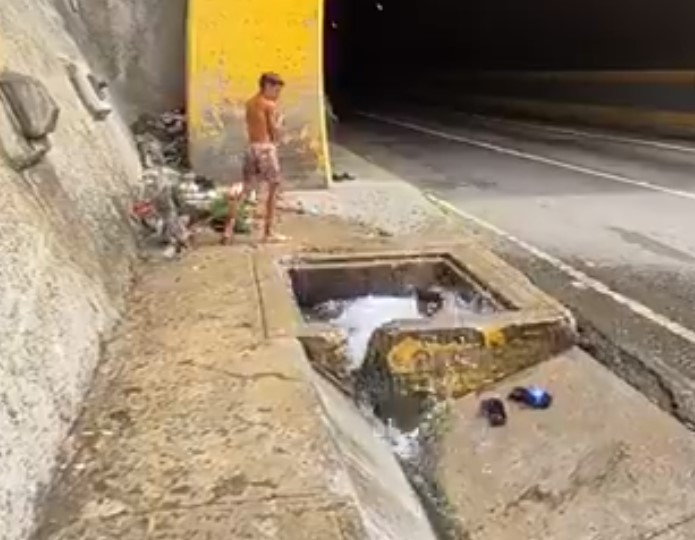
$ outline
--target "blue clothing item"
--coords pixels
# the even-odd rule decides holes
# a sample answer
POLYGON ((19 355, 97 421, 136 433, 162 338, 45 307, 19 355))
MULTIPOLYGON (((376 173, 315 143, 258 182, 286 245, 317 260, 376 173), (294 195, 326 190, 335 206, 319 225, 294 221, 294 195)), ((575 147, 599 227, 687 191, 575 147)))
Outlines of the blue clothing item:
POLYGON ((514 401, 535 409, 546 409, 550 407, 552 403, 552 395, 542 387, 532 386, 527 388, 523 387, 517 387, 509 394, 508 398, 512 401, 514 401))

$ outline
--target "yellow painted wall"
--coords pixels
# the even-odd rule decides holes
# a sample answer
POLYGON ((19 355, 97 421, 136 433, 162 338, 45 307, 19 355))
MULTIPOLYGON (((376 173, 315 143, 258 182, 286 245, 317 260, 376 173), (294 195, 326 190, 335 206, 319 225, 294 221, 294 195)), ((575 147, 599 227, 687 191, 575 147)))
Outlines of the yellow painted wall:
POLYGON ((323 108, 322 34, 323 28, 322 0, 189 0, 188 73, 188 107, 191 157, 196 170, 219 181, 236 181, 240 175, 240 156, 246 140, 243 122, 243 107, 246 100, 257 91, 259 75, 265 71, 275 71, 282 75, 287 83, 282 100, 282 107, 286 117, 286 137, 281 148, 281 161, 289 183, 300 188, 326 185, 329 176, 323 108))

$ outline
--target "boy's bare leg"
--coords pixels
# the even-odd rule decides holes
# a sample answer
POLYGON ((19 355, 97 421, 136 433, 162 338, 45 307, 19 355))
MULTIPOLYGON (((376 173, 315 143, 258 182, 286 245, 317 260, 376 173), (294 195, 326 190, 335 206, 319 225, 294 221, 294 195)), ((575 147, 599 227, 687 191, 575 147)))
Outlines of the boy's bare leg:
POLYGON ((253 184, 250 182, 244 182, 242 191, 240 195, 236 195, 230 192, 228 198, 229 214, 225 226, 221 242, 224 244, 228 244, 232 242, 234 237, 234 230, 239 206, 241 202, 245 201, 253 190, 253 184))
POLYGON ((266 203, 266 207, 264 227, 264 234, 263 238, 265 242, 283 240, 285 238, 274 233, 273 230, 278 193, 280 185, 280 182, 272 182, 267 185, 268 193, 266 203))
MULTIPOLYGON (((265 210, 263 209, 261 204, 256 204, 253 208, 253 217, 254 221, 259 222, 262 220, 265 214, 265 210)), ((267 189, 266 182, 259 182, 259 184, 255 190, 258 202, 260 203, 264 194, 264 189, 267 189)))

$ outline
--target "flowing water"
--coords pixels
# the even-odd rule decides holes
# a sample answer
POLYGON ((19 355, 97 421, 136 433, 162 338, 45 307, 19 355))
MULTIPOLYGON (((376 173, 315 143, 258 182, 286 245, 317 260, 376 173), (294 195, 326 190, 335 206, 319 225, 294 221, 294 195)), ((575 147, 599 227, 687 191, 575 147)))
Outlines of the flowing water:
POLYGON ((347 334, 347 351, 350 362, 350 368, 355 370, 360 368, 365 358, 369 342, 373 333, 382 326, 393 321, 420 319, 424 318, 418 310, 418 305, 415 297, 375 296, 370 295, 350 301, 344 308, 341 314, 330 322, 342 329, 347 334))
MULTIPOLYGON (((349 369, 357 372, 362 367, 373 333, 382 326, 397 321, 425 320, 446 314, 448 324, 463 324, 464 319, 494 311, 494 307, 484 298, 470 295, 466 298, 453 291, 443 291, 443 301, 433 309, 415 294, 398 296, 392 295, 368 295, 344 300, 330 300, 305 311, 306 320, 328 323, 342 330, 347 338, 346 345, 349 369)), ((431 468, 434 413, 433 403, 420 397, 399 394, 391 396, 379 405, 379 410, 371 407, 375 404, 361 403, 359 407, 371 427, 373 435, 386 442, 400 463, 406 475, 419 495, 427 513, 440 538, 453 538, 449 532, 450 526, 440 508, 439 495, 436 486, 428 479, 431 468)))
MULTIPOLYGON (((454 323, 472 315, 487 312, 491 307, 477 298, 467 301, 454 292, 443 291, 447 298, 446 307, 439 306, 439 310, 428 311, 415 294, 399 296, 389 295, 368 295, 346 300, 331 300, 314 307, 308 314, 309 320, 319 320, 330 323, 343 331, 347 337, 346 347, 350 370, 359 370, 364 362, 371 337, 376 330, 386 324, 396 321, 407 321, 428 319, 440 312, 446 310, 454 323)), ((381 409, 380 416, 384 423, 384 428, 379 435, 389 442, 394 452, 399 458, 410 461, 417 458, 420 451, 419 445, 420 431, 418 425, 422 408, 420 399, 400 395, 381 409)))
POLYGON ((343 330, 347 337, 347 352, 352 370, 358 370, 364 361, 372 334, 383 325, 397 321, 427 320, 441 311, 447 311, 450 324, 460 324, 470 315, 490 312, 494 308, 482 297, 475 297, 469 301, 453 291, 443 291, 442 298, 444 305, 430 311, 420 302, 415 294, 402 296, 388 295, 368 295, 346 300, 330 300, 312 308, 309 313, 309 319, 327 322, 343 330))

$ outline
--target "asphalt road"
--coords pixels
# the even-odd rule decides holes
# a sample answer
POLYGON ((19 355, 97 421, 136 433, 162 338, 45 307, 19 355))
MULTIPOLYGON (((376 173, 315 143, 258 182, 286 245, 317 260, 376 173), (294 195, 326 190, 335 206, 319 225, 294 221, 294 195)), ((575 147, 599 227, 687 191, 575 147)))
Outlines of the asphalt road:
POLYGON ((533 281, 573 309, 599 357, 661 405, 690 422, 695 421, 695 205, 695 143, 659 140, 646 137, 480 117, 446 111, 384 109, 359 116, 339 128, 338 142, 446 202, 463 219, 467 227, 483 237, 499 254, 524 271, 533 281))

